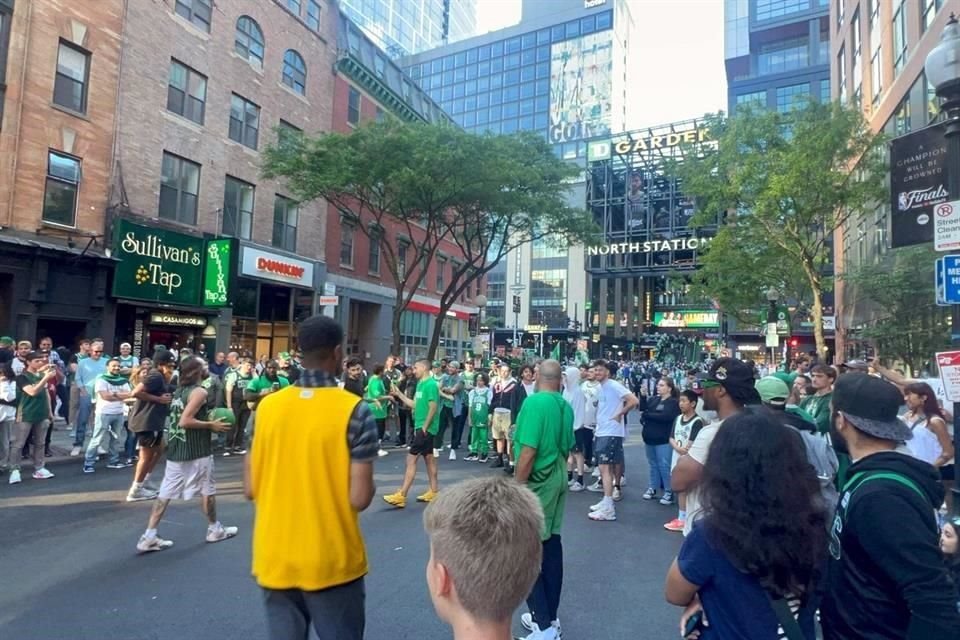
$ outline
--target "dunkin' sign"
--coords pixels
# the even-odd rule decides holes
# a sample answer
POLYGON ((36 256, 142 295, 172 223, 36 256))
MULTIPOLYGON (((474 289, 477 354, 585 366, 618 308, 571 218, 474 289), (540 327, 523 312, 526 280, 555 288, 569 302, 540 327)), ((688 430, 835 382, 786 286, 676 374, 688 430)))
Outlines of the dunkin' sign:
POLYGON ((262 250, 247 246, 243 246, 241 252, 240 271, 241 275, 309 288, 313 288, 314 274, 314 267, 313 263, 295 258, 262 250))

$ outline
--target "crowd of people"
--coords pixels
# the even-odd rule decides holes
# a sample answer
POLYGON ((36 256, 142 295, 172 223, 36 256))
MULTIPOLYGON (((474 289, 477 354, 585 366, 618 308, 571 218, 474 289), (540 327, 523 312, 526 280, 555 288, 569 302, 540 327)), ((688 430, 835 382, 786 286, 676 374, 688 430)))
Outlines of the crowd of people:
POLYGON ((253 575, 264 592, 271 637, 362 638, 366 557, 358 516, 375 497, 373 462, 394 452, 406 456, 402 485, 381 497, 392 508, 405 509, 422 459, 428 482, 416 501, 429 504, 423 518, 432 545, 426 580, 437 611, 459 638, 480 627, 508 639, 512 613, 524 598, 529 611, 520 617, 530 640, 561 638, 559 611, 563 580, 563 529, 567 491, 603 494, 585 514, 591 521, 615 522, 626 484, 624 448, 630 412, 638 412, 649 474, 640 498, 678 507, 665 529, 684 533, 683 545, 666 578, 666 599, 681 608, 682 637, 832 639, 956 637, 960 632, 956 576, 960 575, 960 520, 952 515, 946 490, 953 482, 952 420, 931 386, 870 362, 834 367, 802 357, 788 369, 762 372, 752 363, 724 357, 689 366, 599 361, 577 366, 546 360, 514 367, 507 363, 420 359, 408 365, 393 355, 367 372, 362 361, 342 356, 343 331, 335 321, 318 315, 300 324, 297 351, 259 362, 242 353, 201 354, 159 347, 150 359, 137 360, 126 343, 116 357, 106 356, 102 339, 83 341, 77 354, 56 353, 47 338, 37 346, 0 337, 0 459, 12 485, 21 482, 21 459, 31 456, 36 480, 54 477, 44 466, 54 414, 67 419, 85 473, 95 473, 102 455, 109 470, 135 466, 127 501, 155 500, 136 550, 145 554, 173 546, 157 533, 170 500, 199 497, 209 543, 224 541, 239 534, 217 518, 214 456, 245 456, 245 494, 257 504, 253 536, 253 575), (504 472, 442 487, 437 457, 455 459, 465 445, 464 463, 483 463, 504 472), (166 459, 159 488, 150 479, 160 459, 166 459), (326 453, 320 469, 309 456, 318 449, 326 453), (493 540, 499 553, 485 553, 493 540))

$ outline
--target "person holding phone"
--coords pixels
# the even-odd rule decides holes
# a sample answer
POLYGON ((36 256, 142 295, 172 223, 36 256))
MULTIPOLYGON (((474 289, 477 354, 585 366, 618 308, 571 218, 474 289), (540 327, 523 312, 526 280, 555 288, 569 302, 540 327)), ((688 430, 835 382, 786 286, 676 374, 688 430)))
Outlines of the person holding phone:
POLYGON ((249 422, 251 431, 249 435, 251 440, 255 426, 255 413, 260 401, 267 396, 289 386, 288 378, 279 375, 279 366, 275 360, 268 360, 265 365, 262 373, 247 385, 243 392, 243 397, 251 411, 249 422))
POLYGON ((10 468, 9 484, 15 484, 21 482, 20 465, 21 449, 32 434, 35 445, 33 449, 34 479, 46 479, 53 478, 54 474, 45 468, 44 448, 38 444, 43 442, 53 420, 53 413, 47 386, 50 381, 56 378, 57 372, 55 365, 46 363, 46 356, 42 353, 34 351, 26 355, 26 367, 16 378, 17 394, 18 398, 14 424, 15 436, 12 445, 8 452, 8 464, 10 468))

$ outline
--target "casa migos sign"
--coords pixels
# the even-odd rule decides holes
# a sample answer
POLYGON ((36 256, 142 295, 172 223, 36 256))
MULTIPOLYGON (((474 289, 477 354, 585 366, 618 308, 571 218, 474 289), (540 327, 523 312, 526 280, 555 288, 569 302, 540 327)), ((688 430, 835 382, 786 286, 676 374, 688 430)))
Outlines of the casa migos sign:
POLYGON ((710 131, 706 128, 698 128, 682 132, 644 137, 632 140, 620 140, 612 143, 613 149, 619 155, 672 147, 685 144, 701 143, 710 139, 710 131))
POLYGON ((708 246, 709 238, 704 238, 681 238, 670 240, 652 240, 640 242, 625 242, 586 247, 588 256, 644 253, 695 250, 708 246))

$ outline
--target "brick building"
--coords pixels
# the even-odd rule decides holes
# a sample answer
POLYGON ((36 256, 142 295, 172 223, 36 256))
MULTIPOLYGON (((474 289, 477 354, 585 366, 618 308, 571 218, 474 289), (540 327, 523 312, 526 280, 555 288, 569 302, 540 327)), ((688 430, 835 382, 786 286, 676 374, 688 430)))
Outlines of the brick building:
POLYGON ((71 344, 81 335, 109 334, 113 326, 107 287, 112 265, 105 252, 104 215, 108 199, 124 0, 102 0, 94 3, 56 2, 45 0, 0 0, 0 261, 0 333, 32 340, 49 333, 57 344, 71 344))
MULTIPOLYGON (((335 315, 346 329, 348 352, 373 362, 383 361, 390 349, 392 336, 391 321, 396 299, 393 277, 381 258, 380 245, 341 219, 341 214, 331 205, 328 210, 327 261, 327 282, 334 287, 339 300, 335 315)), ((384 117, 396 117, 407 121, 450 122, 449 118, 431 98, 414 83, 355 25, 344 16, 339 20, 338 51, 333 92, 333 130, 347 133, 361 121, 384 117)), ((462 254, 453 243, 443 242, 423 281, 423 285, 403 314, 401 325, 401 355, 409 362, 425 353, 439 310, 439 299, 445 285, 450 283, 453 271, 463 264, 462 254)), ((474 349, 468 330, 468 315, 477 311, 474 299, 483 287, 479 282, 443 318, 443 335, 437 357, 462 358, 474 349)), ((383 240, 394 244, 399 253, 423 239, 409 238, 403 225, 384 221, 383 240)))

